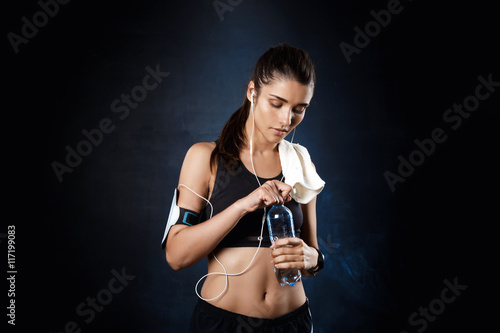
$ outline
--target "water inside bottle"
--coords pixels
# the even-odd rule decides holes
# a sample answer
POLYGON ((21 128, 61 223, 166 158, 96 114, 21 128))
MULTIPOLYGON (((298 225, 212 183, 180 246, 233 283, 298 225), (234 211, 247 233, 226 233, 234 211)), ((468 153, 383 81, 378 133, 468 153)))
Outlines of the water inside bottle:
POLYGON ((275 275, 280 285, 283 286, 287 285, 294 286, 301 278, 301 272, 297 269, 279 269, 275 268, 274 267, 275 275))
MULTIPOLYGON (((276 240, 282 238, 295 237, 295 233, 292 213, 286 206, 280 205, 276 205, 270 209, 267 215, 267 221, 269 232, 271 242, 274 244, 276 240)), ((278 269, 274 267, 275 274, 278 281, 281 286, 289 285, 294 286, 301 278, 301 272, 297 269, 278 269)))

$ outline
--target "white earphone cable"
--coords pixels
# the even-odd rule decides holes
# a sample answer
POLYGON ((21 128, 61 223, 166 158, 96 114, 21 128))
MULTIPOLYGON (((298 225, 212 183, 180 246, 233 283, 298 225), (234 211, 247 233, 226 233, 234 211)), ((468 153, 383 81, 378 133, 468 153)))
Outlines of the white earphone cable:
MULTIPOLYGON (((262 220, 260 236, 258 237, 259 243, 258 247, 253 256, 250 262, 244 270, 238 273, 228 273, 225 267, 219 260, 216 256, 214 252, 212 252, 212 255, 222 268, 225 272, 211 272, 206 274, 199 279, 195 286, 195 292, 197 296, 201 299, 205 301, 212 301, 218 298, 224 294, 227 289, 228 285, 228 277, 241 275, 247 271, 253 263, 262 243, 263 237, 262 237, 264 228, 266 213, 266 209, 264 206, 264 213, 262 217, 262 220), (225 284, 224 288, 219 295, 209 299, 203 298, 198 292, 198 286, 201 281, 211 275, 223 275, 226 277, 225 284)), ((250 140, 250 159, 253 172, 256 179, 259 185, 262 186, 260 181, 255 170, 253 159, 253 139, 255 124, 253 101, 254 93, 252 91, 251 100, 252 128, 250 140)), ((186 188, 200 198, 206 201, 210 205, 211 211, 209 219, 212 218, 213 212, 213 207, 209 200, 200 195, 193 190, 187 186, 183 184, 179 184, 178 187, 182 186, 186 188)), ((293 134, 295 134, 295 130, 293 134)), ((283 180, 283 176, 281 180, 283 180)), ((293 135, 292 140, 293 142, 293 135)))

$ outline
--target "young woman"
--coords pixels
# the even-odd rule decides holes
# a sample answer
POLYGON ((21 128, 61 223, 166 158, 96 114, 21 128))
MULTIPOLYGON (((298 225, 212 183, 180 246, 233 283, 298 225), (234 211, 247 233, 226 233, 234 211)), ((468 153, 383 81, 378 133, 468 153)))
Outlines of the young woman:
POLYGON ((201 296, 192 316, 190 332, 312 332, 312 320, 303 286, 300 280, 293 286, 281 286, 276 279, 274 268, 279 269, 295 268, 301 271, 303 277, 314 276, 322 267, 322 256, 318 249, 316 230, 316 194, 320 192, 324 184, 317 174, 305 148, 283 140, 301 123, 312 98, 315 84, 315 72, 311 61, 304 51, 282 43, 266 51, 258 60, 249 83, 243 105, 230 117, 216 142, 194 144, 187 152, 180 174, 177 201, 173 204, 179 211, 165 233, 167 263, 176 271, 191 266, 206 257, 208 262, 208 274, 201 290, 201 296), (296 237, 280 239, 271 245, 267 228, 262 219, 272 205, 286 205, 293 213, 296 237), (295 178, 299 179, 294 185, 286 181, 295 178), (285 160, 289 161, 290 166, 283 166, 285 160), (297 195, 307 192, 305 196, 297 195))

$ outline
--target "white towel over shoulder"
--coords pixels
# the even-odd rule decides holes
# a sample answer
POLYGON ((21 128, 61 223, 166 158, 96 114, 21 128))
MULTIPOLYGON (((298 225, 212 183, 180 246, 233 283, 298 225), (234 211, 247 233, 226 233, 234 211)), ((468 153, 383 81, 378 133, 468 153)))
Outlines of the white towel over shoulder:
POLYGON ((310 156, 306 148, 301 145, 282 140, 279 145, 279 150, 281 165, 285 179, 285 183, 293 187, 293 189, 290 195, 297 203, 305 204, 309 202, 317 195, 321 192, 325 185, 325 183, 316 172, 312 164, 310 156))

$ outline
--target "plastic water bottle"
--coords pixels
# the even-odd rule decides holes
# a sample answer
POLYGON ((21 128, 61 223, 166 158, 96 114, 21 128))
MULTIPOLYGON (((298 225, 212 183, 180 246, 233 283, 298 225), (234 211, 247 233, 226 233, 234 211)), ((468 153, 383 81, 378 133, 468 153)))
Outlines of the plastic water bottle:
MULTIPOLYGON (((295 233, 292 213, 286 206, 280 205, 276 205, 271 207, 267 215, 267 221, 271 243, 274 244, 276 240, 283 238, 295 237, 295 233)), ((301 272, 297 269, 278 269, 274 267, 275 274, 278 281, 281 286, 289 285, 292 286, 301 279, 301 272)))

